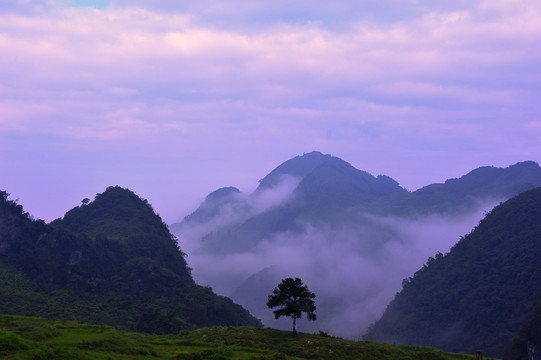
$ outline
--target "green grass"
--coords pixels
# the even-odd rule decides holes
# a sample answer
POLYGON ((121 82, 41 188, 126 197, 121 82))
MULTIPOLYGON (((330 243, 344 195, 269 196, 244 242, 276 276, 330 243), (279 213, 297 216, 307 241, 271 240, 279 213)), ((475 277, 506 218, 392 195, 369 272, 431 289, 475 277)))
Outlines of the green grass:
POLYGON ((152 335, 120 331, 108 326, 88 325, 80 324, 74 321, 51 321, 40 318, 5 315, 0 315, 0 358, 8 360, 36 360, 47 359, 70 360, 74 359, 121 360, 171 359, 184 360, 227 360, 231 359, 250 360, 353 359, 420 360, 474 360, 474 355, 446 353, 434 348, 428 347, 403 345, 399 346, 369 341, 353 341, 327 336, 299 333, 295 336, 290 332, 264 328, 240 327, 219 327, 203 328, 172 335, 152 335))

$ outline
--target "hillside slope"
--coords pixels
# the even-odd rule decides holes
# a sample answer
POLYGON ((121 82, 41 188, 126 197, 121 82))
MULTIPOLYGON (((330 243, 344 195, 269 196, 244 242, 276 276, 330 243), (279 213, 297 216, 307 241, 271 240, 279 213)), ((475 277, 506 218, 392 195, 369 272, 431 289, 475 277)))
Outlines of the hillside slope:
POLYGON ((30 220, 21 206, 8 199, 4 191, 0 200, 0 268, 3 285, 0 289, 0 313, 45 316, 51 318, 73 318, 84 322, 109 324, 123 329, 162 333, 176 332, 182 328, 213 325, 261 325, 247 311, 227 298, 214 294, 210 288, 198 286, 194 282, 181 250, 161 219, 147 202, 128 190, 117 186, 108 188, 91 202, 87 200, 50 224, 30 220))
POLYGON ((288 160, 274 169, 260 181, 258 188, 251 194, 245 195, 235 188, 223 188, 211 193, 199 207, 182 221, 171 225, 172 232, 181 234, 193 225, 207 224, 208 231, 203 234, 205 247, 208 251, 221 253, 247 251, 256 246, 263 240, 284 232, 300 233, 306 230, 306 224, 323 224, 336 227, 359 221, 359 212, 383 216, 398 216, 408 218, 438 214, 444 216, 459 216, 468 212, 472 212, 486 204, 503 201, 521 192, 541 185, 541 167, 533 161, 526 161, 504 168, 490 166, 480 167, 456 179, 450 179, 440 184, 431 184, 412 192, 401 187, 397 181, 385 175, 374 176, 353 166, 340 158, 314 151, 288 160), (271 197, 275 194, 282 193, 285 179, 297 179, 295 184, 289 189, 290 194, 275 202, 261 210, 254 209, 254 203, 261 202, 260 198, 271 197))
POLYGON ((282 277, 297 276, 310 283, 320 300, 317 327, 337 335, 353 338, 362 336, 370 323, 376 320, 401 286, 402 279, 411 275, 438 251, 445 252, 476 225, 486 211, 524 190, 541 185, 541 167, 533 161, 527 161, 504 168, 485 166, 440 184, 432 184, 412 192, 401 187, 397 181, 385 175, 374 176, 337 157, 315 151, 285 161, 263 177, 255 191, 245 195, 236 188, 223 188, 211 193, 196 211, 170 227, 190 252, 190 261, 195 278, 247 308, 267 326, 282 328, 265 306, 265 298, 282 277), (275 268, 274 276, 261 276, 266 268, 275 268))
POLYGON ((504 360, 541 360, 541 303, 540 301, 534 310, 532 318, 525 324, 521 328, 517 335, 505 349, 503 357, 504 360))
POLYGON ((462 238, 446 255, 439 254, 434 258, 430 258, 426 265, 411 278, 404 281, 402 290, 388 306, 382 317, 368 331, 365 338, 380 341, 398 343, 430 345, 450 351, 470 352, 482 348, 488 355, 500 357, 505 347, 518 331, 519 327, 529 319, 532 310, 541 298, 541 209, 541 187, 524 192, 494 208, 471 233, 462 238))
POLYGON ((401 199, 408 194, 397 182, 386 176, 375 176, 355 168, 347 162, 339 158, 314 151, 291 159, 281 164, 261 180, 257 189, 251 194, 241 196, 239 192, 233 193, 226 188, 220 189, 210 194, 198 208, 181 222, 172 224, 171 230, 182 235, 189 227, 207 223, 207 231, 203 236, 203 243, 208 252, 221 253, 233 253, 239 251, 249 251, 258 245, 262 240, 283 232, 300 233, 306 230, 306 224, 315 222, 335 225, 359 220, 356 213, 359 207, 375 210, 394 196, 401 199), (219 197, 215 194, 228 194, 219 197))

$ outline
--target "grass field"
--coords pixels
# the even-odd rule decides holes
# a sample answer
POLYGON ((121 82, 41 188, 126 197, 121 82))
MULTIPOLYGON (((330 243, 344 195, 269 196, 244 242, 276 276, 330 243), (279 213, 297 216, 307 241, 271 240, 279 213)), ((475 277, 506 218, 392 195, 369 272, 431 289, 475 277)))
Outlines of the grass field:
POLYGON ((395 345, 365 341, 353 341, 336 338, 330 336, 299 333, 295 336, 290 332, 264 328, 238 327, 214 327, 182 332, 178 334, 157 336, 146 334, 122 332, 108 326, 86 325, 71 321, 51 321, 40 318, 4 315, 0 315, 0 358, 8 360, 43 360, 47 359, 72 360, 168 359, 189 360, 224 360, 229 359, 252 360, 347 359, 460 360, 469 360, 476 359, 473 355, 446 353, 434 348, 417 346, 395 345))

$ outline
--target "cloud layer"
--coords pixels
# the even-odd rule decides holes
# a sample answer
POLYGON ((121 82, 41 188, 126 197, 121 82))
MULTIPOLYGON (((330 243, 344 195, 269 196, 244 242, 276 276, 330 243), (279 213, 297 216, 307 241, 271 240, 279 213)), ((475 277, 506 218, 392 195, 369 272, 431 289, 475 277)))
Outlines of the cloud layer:
POLYGON ((252 186, 264 171, 303 151, 320 150, 346 159, 365 171, 390 175, 409 189, 455 176, 481 165, 504 166, 537 156, 541 134, 539 101, 541 17, 541 4, 535 0, 507 1, 394 1, 329 4, 322 2, 275 2, 263 5, 241 0, 218 6, 215 2, 136 1, 17 1, 2 5, 0 19, 0 79, 1 186, 22 199, 38 217, 49 219, 59 216, 81 199, 114 184, 127 185, 150 200, 169 222, 178 219, 209 191, 225 185, 252 186), (53 189, 65 189, 66 178, 76 186, 63 203, 52 201, 53 189), (38 177, 50 192, 45 195, 35 190, 38 177), (171 196, 190 206, 169 205, 171 196))
MULTIPOLYGON (((271 311, 265 307, 266 297, 283 277, 300 277, 317 296, 318 320, 315 324, 299 321, 301 331, 315 332, 319 330, 351 339, 360 339, 370 324, 378 319, 394 296, 401 288, 403 279, 410 277, 426 263, 428 258, 439 252, 445 253, 464 235, 472 230, 481 218, 484 211, 490 209, 492 205, 484 205, 479 209, 458 217, 426 216, 415 219, 384 217, 360 214, 361 221, 343 224, 338 228, 325 225, 306 224, 306 230, 301 233, 281 233, 262 241, 255 241, 252 249, 225 254, 212 252, 205 248, 204 241, 188 227, 178 234, 182 247, 189 250, 188 262, 198 283, 211 286, 218 293, 229 296, 247 308, 267 326, 290 329, 291 325, 288 319, 275 321, 271 311)), ((221 219, 226 222, 230 215, 225 214, 221 219)), ((234 247, 232 237, 230 246, 234 247)))

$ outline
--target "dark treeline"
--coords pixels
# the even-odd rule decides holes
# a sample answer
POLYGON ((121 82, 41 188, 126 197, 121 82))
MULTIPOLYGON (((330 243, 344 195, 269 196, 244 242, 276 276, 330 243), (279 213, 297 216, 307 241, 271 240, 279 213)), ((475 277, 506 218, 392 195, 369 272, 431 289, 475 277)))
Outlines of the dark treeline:
POLYGON ((62 218, 47 224, 40 220, 32 220, 19 204, 9 199, 5 191, 0 198, 0 313, 41 316, 49 318, 74 319, 82 322, 108 324, 123 329, 159 333, 174 333, 181 329, 211 325, 261 325, 247 311, 227 298, 218 296, 209 288, 196 285, 186 264, 185 255, 178 247, 177 242, 161 219, 147 202, 128 190, 118 187, 109 187, 104 193, 96 195, 93 201, 83 200, 82 205, 71 210, 62 218))
POLYGON ((449 351, 472 352, 481 348, 490 356, 501 357, 505 347, 531 317, 532 310, 541 298, 541 187, 523 193, 494 208, 471 233, 462 238, 446 255, 438 254, 412 277, 404 281, 402 290, 388 306, 382 317, 369 330, 365 338, 387 342, 430 345, 449 351))

